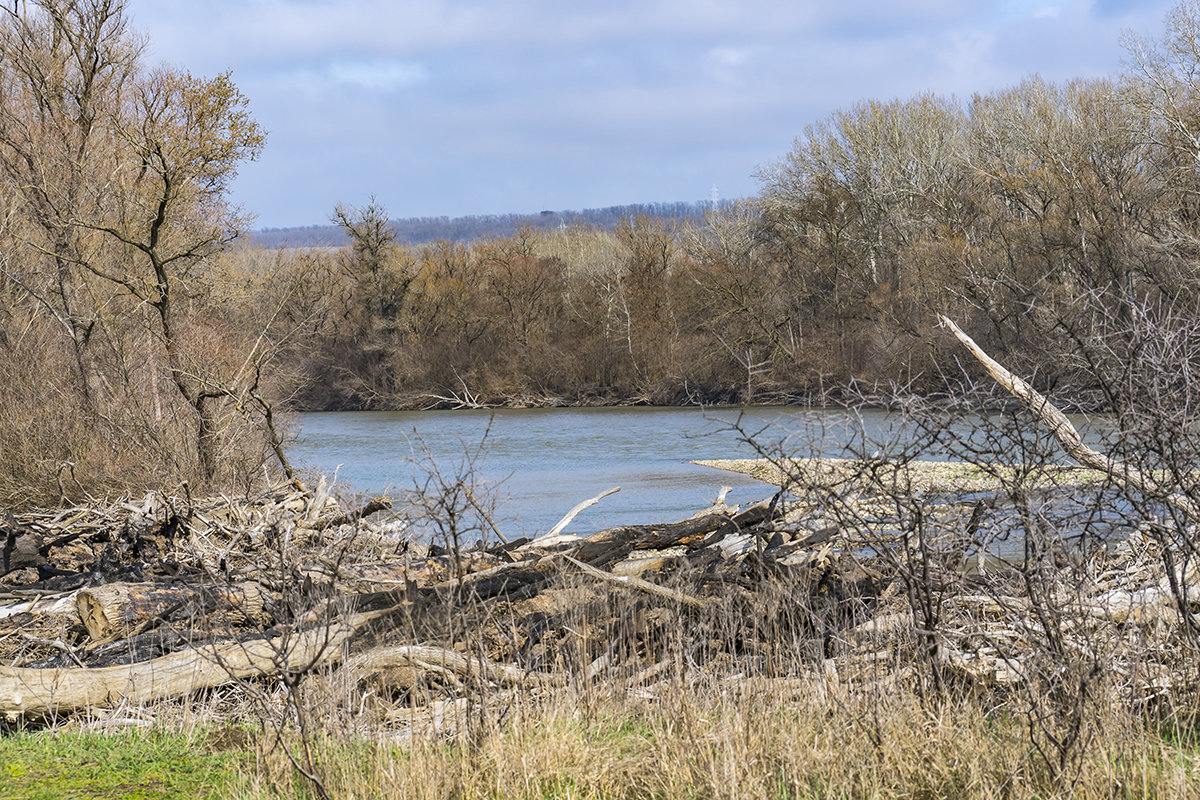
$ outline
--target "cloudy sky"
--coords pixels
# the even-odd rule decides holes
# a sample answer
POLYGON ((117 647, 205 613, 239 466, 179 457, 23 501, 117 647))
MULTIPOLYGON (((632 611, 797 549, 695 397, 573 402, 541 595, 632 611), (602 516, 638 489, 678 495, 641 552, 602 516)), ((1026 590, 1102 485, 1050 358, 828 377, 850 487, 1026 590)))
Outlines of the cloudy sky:
POLYGON ((269 136, 261 161, 243 167, 233 197, 267 227, 323 224, 337 201, 361 205, 373 193, 394 217, 462 215, 590 208, 640 202, 708 199, 715 183, 722 198, 753 195, 755 169, 782 156, 807 124, 863 99, 905 97, 926 90, 963 97, 1014 83, 1034 71, 1050 79, 1111 74, 1121 69, 1123 29, 1156 38, 1173 3, 1167 0, 792 0, 611 0, 588 3, 529 0, 129 0, 133 23, 150 38, 150 57, 208 76, 229 70, 269 136))

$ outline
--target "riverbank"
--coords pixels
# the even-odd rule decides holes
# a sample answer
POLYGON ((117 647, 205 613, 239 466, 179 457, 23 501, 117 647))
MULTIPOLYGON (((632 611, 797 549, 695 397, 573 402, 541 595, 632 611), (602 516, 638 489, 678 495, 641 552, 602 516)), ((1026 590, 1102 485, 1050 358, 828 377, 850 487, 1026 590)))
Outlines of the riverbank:
MULTIPOLYGON (((1060 560, 1053 547, 1015 572, 964 571, 964 559, 998 520, 974 503, 952 504, 947 513, 914 515, 913 495, 890 485, 891 508, 833 492, 817 516, 803 499, 706 508, 673 523, 621 527, 583 536, 570 535, 572 519, 546 539, 457 546, 449 529, 435 542, 414 538, 416 520, 363 518, 322 491, 283 489, 245 500, 163 497, 22 516, 4 523, 10 550, 32 560, 4 588, 10 608, 0 614, 0 705, 8 734, 45 730, 25 748, 95 747, 74 733, 142 728, 193 742, 236 738, 253 752, 215 780, 233 795, 270 797, 321 791, 362 796, 662 797, 897 796, 1107 797, 1132 784, 1162 796, 1188 797, 1199 784, 1193 651, 1182 646, 1173 582, 1193 585, 1198 576, 1165 572, 1160 540, 1127 527, 1123 541, 1060 560), (864 546, 860 534, 886 517, 907 536, 864 546)), ((0 744, 0 764, 18 778, 45 771, 0 744)), ((809 461, 820 474, 844 474, 850 462, 809 461)))
MULTIPOLYGON (((929 386, 923 392, 908 385, 902 389, 893 384, 857 382, 839 384, 757 390, 747 396, 744 386, 698 387, 688 384, 649 394, 608 393, 588 391, 576 394, 525 392, 476 393, 463 386, 456 391, 410 391, 371 396, 366 402, 350 402, 343 398, 332 403, 292 402, 283 409, 295 413, 332 412, 584 408, 683 408, 694 407, 724 410, 758 407, 793 407, 813 410, 850 408, 877 411, 888 411, 910 406, 915 401, 934 407, 947 399, 950 386, 929 386)), ((1068 394, 1057 393, 1055 402, 1071 414, 1108 414, 1103 395, 1095 391, 1073 391, 1068 394)))
POLYGON ((734 409, 746 406, 794 406, 819 407, 835 404, 849 397, 842 392, 792 394, 781 392, 763 392, 745 401, 743 392, 735 388, 699 391, 682 386, 676 391, 646 395, 599 394, 559 395, 525 393, 478 395, 466 389, 443 394, 431 391, 405 393, 373 398, 366 403, 339 402, 332 405, 316 405, 294 404, 285 409, 292 412, 425 411, 510 409, 591 408, 628 408, 632 407, 671 408, 700 407, 720 409, 734 409))

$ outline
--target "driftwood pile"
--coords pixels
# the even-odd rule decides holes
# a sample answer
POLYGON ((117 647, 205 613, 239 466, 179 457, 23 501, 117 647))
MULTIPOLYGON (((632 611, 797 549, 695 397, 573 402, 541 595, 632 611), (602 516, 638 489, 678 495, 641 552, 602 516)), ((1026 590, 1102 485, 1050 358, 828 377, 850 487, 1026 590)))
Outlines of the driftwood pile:
MULTIPOLYGON (((410 709, 417 689, 429 713, 485 687, 546 685, 615 676, 642 694, 685 664, 699 669, 720 664, 726 673, 783 676, 807 670, 856 682, 878 673, 883 656, 915 660, 914 631, 922 621, 913 595, 931 575, 911 569, 913 553, 861 549, 862 531, 826 524, 809 513, 810 506, 776 496, 742 510, 720 503, 690 519, 665 524, 616 528, 580 538, 557 532, 540 538, 452 552, 410 541, 399 524, 355 520, 319 493, 281 491, 238 502, 223 500, 189 505, 158 497, 100 508, 6 517, 0 531, 6 562, 0 585, 0 713, 11 718, 181 697, 214 686, 340 663, 343 674, 410 709)), ((1080 586, 1075 564, 1056 607, 1076 613, 1069 635, 1079 648, 1095 648, 1100 630, 1114 646, 1114 668, 1135 671, 1141 694, 1177 687, 1168 646, 1180 620, 1153 544, 1135 532, 1120 548, 1091 554, 1091 585, 1080 586), (1150 639, 1164 645, 1154 664, 1144 662, 1150 639)), ((1026 661, 1040 624, 1011 574, 969 575, 962 561, 939 560, 934 590, 943 610, 938 639, 944 669, 984 684, 1010 684, 1028 679, 1026 661)), ((948 529, 967 524, 971 507, 941 516, 948 529)))
MULTIPOLYGON (((339 660, 376 672, 402 664, 436 673, 455 685, 473 675, 506 683, 530 674, 530 665, 548 672, 565 651, 552 641, 585 609, 613 592, 625 592, 673 608, 705 610, 711 599, 639 577, 701 572, 719 592, 731 585, 753 593, 749 577, 804 561, 832 532, 796 536, 769 532, 779 510, 769 500, 741 511, 721 503, 690 519, 668 524, 617 528, 581 538, 560 533, 571 515, 545 537, 453 551, 408 539, 402 524, 369 522, 362 511, 348 514, 321 492, 278 491, 239 501, 224 499, 194 503, 158 496, 108 506, 6 516, 0 530, 0 713, 12 717, 174 697, 228 682, 339 660), (468 643, 527 665, 500 664, 466 652, 468 643), (579 577, 601 591, 582 589, 579 577)), ((388 502, 372 501, 364 511, 386 509, 388 502)), ((621 610, 640 614, 644 610, 626 602, 621 610)), ((601 624, 625 626, 622 619, 601 624)))
MULTIPOLYGON (((541 693, 549 687, 601 680, 645 696, 661 682, 719 675, 728 680, 783 680, 805 672, 856 685, 906 677, 920 664, 974 684, 1005 687, 1036 679, 1043 655, 1085 654, 1142 697, 1187 688, 1188 673, 1179 666, 1179 636, 1200 598, 1196 568, 1178 569, 1143 530, 1132 526, 1115 547, 1101 547, 1052 568, 1037 563, 1038 594, 1019 567, 986 571, 972 566, 962 542, 981 527, 981 504, 939 496, 938 514, 920 514, 921 536, 871 537, 882 507, 902 516, 914 503, 888 498, 911 481, 844 492, 846 462, 831 470, 812 460, 814 475, 757 504, 738 509, 723 501, 683 521, 615 528, 580 537, 565 532, 575 514, 602 496, 582 503, 540 539, 452 546, 414 538, 403 515, 379 518, 391 504, 384 498, 347 510, 323 491, 281 487, 252 498, 203 500, 152 495, 137 501, 0 518, 0 718, 41 717, 106 706, 153 703, 226 684, 270 681, 316 669, 389 706, 379 714, 399 726, 434 725, 451 710, 496 690, 541 693), (822 473, 840 482, 822 487, 822 473)), ((997 380, 1050 420, 1074 456, 1094 469, 1123 473, 1083 446, 1042 397, 1005 372, 997 380)), ((912 519, 893 519, 890 529, 916 531, 912 519)), ((860 473, 879 477, 879 463, 863 463, 860 473)))

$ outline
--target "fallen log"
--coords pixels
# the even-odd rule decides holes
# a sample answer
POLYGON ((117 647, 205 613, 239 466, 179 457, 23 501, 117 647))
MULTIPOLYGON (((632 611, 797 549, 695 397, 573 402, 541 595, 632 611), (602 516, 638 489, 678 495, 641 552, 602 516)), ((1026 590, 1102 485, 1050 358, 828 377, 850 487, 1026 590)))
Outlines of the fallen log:
POLYGON ((501 685, 520 685, 550 682, 550 676, 526 671, 516 666, 497 664, 440 647, 415 645, 398 646, 377 648, 351 657, 341 666, 341 672, 357 680, 361 680, 393 668, 410 666, 419 670, 436 673, 449 673, 461 679, 485 681, 501 685))
POLYGON ((40 596, 0 606, 0 631, 20 625, 33 619, 42 620, 46 619, 78 621, 75 605, 75 591, 64 594, 45 597, 40 596))
POLYGON ((264 610, 264 596, 262 588, 252 581, 224 586, 204 586, 166 585, 155 583, 113 583, 81 590, 76 595, 76 608, 78 616, 94 640, 120 639, 144 629, 155 620, 184 608, 193 616, 205 616, 214 611, 229 611, 241 622, 269 622, 264 610))
POLYGON ((135 664, 98 668, 69 668, 49 669, 0 667, 0 713, 12 721, 21 716, 40 715, 114 705, 121 702, 139 704, 186 695, 196 691, 287 671, 305 670, 340 657, 344 645, 369 622, 391 610, 355 614, 342 620, 289 636, 196 647, 135 664))
POLYGON ((635 550, 659 549, 677 545, 685 545, 692 549, 706 546, 734 533, 742 532, 763 522, 769 517, 773 507, 770 501, 764 501, 736 514, 711 513, 677 522, 654 525, 628 526, 606 530, 580 540, 572 550, 573 557, 597 567, 603 567, 621 560, 635 550))
MULTIPOLYGON (((29 637, 56 642, 69 636, 69 632, 80 624, 75 605, 75 594, 71 592, 23 600, 0 606, 0 662, 13 663, 16 658, 29 658, 24 646, 29 641, 29 637)), ((44 657, 50 653, 43 648, 40 655, 44 657)))

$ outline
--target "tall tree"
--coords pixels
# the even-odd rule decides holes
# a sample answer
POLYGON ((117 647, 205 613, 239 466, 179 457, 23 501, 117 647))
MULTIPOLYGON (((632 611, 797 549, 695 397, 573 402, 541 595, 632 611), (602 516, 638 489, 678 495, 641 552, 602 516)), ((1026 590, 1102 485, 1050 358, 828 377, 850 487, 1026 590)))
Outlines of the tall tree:
MULTIPOLYGON (((25 243, 24 259, 46 265, 35 281, 10 273, 45 310, 61 322, 73 342, 85 391, 90 393, 85 348, 111 302, 102 295, 87 305, 81 293, 125 293, 126 303, 116 305, 126 332, 114 331, 113 340, 146 323, 137 308, 150 308, 164 370, 192 415, 196 466, 207 480, 217 475, 218 409, 231 395, 230 381, 215 368, 212 349, 194 345, 186 314, 186 287, 195 270, 238 235, 247 220, 225 199, 240 162, 258 157, 264 134, 249 114, 247 101, 226 74, 205 80, 171 68, 146 69, 140 61, 141 39, 129 29, 125 0, 38 0, 4 7, 0 35, 0 176, 19 199, 17 228, 25 243)), ((120 364, 109 364, 96 371, 106 381, 129 381, 120 364)))
POLYGON ((122 0, 37 0, 31 9, 21 2, 0 8, 0 182, 11 202, 12 234, 23 244, 20 261, 4 270, 9 279, 18 285, 61 325, 71 344, 79 389, 90 402, 105 376, 90 360, 87 351, 101 319, 75 266, 84 246, 73 220, 95 201, 97 152, 119 101, 136 70, 143 42, 129 30, 122 0))

